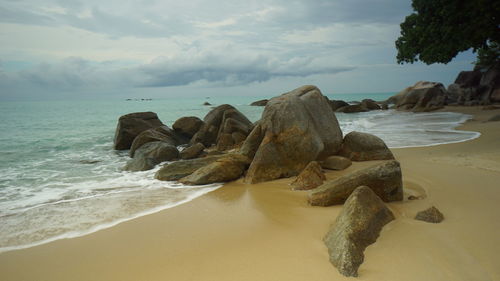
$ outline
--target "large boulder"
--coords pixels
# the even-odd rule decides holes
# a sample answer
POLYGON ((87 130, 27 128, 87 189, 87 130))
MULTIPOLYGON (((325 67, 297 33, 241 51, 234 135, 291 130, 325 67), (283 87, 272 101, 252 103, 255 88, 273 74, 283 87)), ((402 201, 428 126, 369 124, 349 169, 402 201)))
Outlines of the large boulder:
POLYGON ((369 110, 380 110, 381 108, 381 107, 378 103, 371 99, 363 99, 360 104, 364 107, 369 110))
POLYGON ((134 158, 128 161, 123 170, 130 171, 143 171, 152 169, 158 164, 165 161, 169 161, 177 159, 179 155, 179 152, 176 147, 168 143, 160 141, 155 141, 153 142, 149 142, 143 145, 138 149, 135 152, 134 158))
POLYGON ((345 135, 341 148, 338 154, 342 156, 346 157, 354 161, 384 160, 394 159, 393 155, 383 140, 376 136, 366 133, 358 132, 354 131, 345 135))
POLYGON ((340 148, 342 140, 342 133, 334 113, 331 109, 327 100, 316 86, 302 86, 292 91, 271 99, 266 106, 259 123, 251 134, 252 138, 251 145, 246 141, 241 149, 250 154, 256 152, 245 179, 246 182, 254 183, 298 175, 309 162, 335 154, 340 148), (260 144, 257 140, 261 140, 260 144))
POLYGON ((392 160, 363 169, 326 182, 315 189, 311 190, 308 196, 308 200, 311 205, 320 206, 329 206, 339 204, 343 204, 352 192, 359 186, 365 185, 371 188, 382 200, 386 202, 403 200, 403 192, 401 168, 399 162, 392 160))
POLYGON ((114 143, 114 148, 117 150, 125 150, 130 148, 134 139, 142 132, 148 129, 159 127, 164 125, 158 118, 157 114, 153 112, 138 112, 124 115, 119 118, 117 127, 115 132, 114 143))
POLYGON ((446 103, 447 95, 447 91, 441 83, 434 82, 420 81, 411 87, 407 88, 397 95, 390 98, 397 100, 396 109, 401 110, 409 110, 415 112, 422 112, 435 110, 443 107, 446 103))
POLYGON ((364 260, 364 250, 368 246, 376 241, 384 225, 395 219, 393 214, 376 194, 369 188, 365 186, 360 186, 355 189, 346 201, 342 209, 335 222, 324 238, 324 242, 328 249, 330 261, 338 270, 342 274, 349 277, 358 275, 358 269, 364 260))
POLYGON ((294 190, 308 190, 313 189, 322 184, 326 179, 326 178, 319 163, 315 161, 311 161, 304 169, 291 184, 294 190))
POLYGON ((164 165, 156 172, 155 177, 156 179, 166 181, 175 181, 187 176, 191 174, 200 168, 214 162, 225 155, 214 155, 196 159, 177 161, 164 165))
POLYGON ((204 122, 200 119, 197 117, 193 116, 190 116, 186 117, 182 117, 175 121, 173 125, 172 126, 173 130, 177 133, 185 136, 189 138, 192 138, 194 134, 196 134, 201 127, 203 126, 204 122))
POLYGON ((253 106, 266 106, 268 102, 268 99, 261 99, 263 100, 259 100, 251 103, 250 105, 253 106))
POLYGON ((182 184, 196 185, 200 185, 230 181, 235 180, 242 176, 251 161, 248 158, 240 154, 228 154, 209 164, 198 169, 191 174, 179 180, 182 184))
POLYGON ((482 75, 482 72, 478 70, 473 70, 475 71, 461 71, 458 75, 454 82, 454 84, 456 84, 463 88, 467 88, 476 87, 479 85, 482 75))
POLYGON ((480 85, 478 89, 478 94, 481 99, 481 104, 487 104, 491 102, 498 102, 497 96, 494 92, 500 89, 500 62, 495 63, 497 64, 491 66, 483 75, 480 81, 480 85))
POLYGON ((135 151, 142 146, 147 143, 151 142, 160 141, 165 142, 173 146, 176 146, 182 144, 182 140, 174 134, 172 130, 166 126, 162 126, 155 128, 149 129, 142 132, 135 138, 131 145, 129 153, 130 157, 134 157, 135 151))
POLYGON ((331 107, 333 111, 335 111, 340 108, 343 107, 348 106, 350 105, 346 102, 342 100, 329 100, 330 107, 331 107))
POLYGON ((204 145, 200 143, 196 143, 196 144, 190 146, 184 149, 180 152, 180 158, 183 159, 192 159, 197 157, 202 153, 205 148, 205 146, 204 145))

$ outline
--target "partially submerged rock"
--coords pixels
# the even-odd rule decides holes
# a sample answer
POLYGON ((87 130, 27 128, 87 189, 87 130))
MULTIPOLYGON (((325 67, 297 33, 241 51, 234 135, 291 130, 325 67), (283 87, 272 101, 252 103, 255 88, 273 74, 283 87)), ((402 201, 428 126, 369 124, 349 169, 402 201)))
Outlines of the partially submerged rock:
POLYGON ((250 105, 253 106, 266 106, 268 102, 268 99, 261 99, 263 100, 259 100, 251 103, 250 105))
POLYGON ((124 169, 128 171, 143 171, 152 169, 158 164, 165 161, 169 161, 173 160, 178 159, 179 153, 176 147, 168 143, 160 141, 156 141, 152 142, 149 142, 143 145, 138 149, 135 152, 134 158, 128 161, 124 169))
POLYGON ((336 112, 349 113, 354 113, 365 112, 369 111, 368 109, 361 104, 357 104, 353 105, 348 105, 337 109, 336 112))
POLYGON ((164 125, 158 118, 157 114, 153 112, 138 112, 124 115, 119 118, 117 127, 115 132, 114 143, 114 148, 117 150, 125 150, 130 148, 134 139, 142 132, 149 129, 159 127, 164 125))
POLYGON ((322 184, 326 179, 321 167, 318 162, 312 160, 304 169, 291 184, 294 190, 308 190, 313 189, 322 184))
POLYGON ((376 136, 366 133, 358 132, 354 131, 345 135, 342 146, 339 152, 339 155, 346 157, 354 161, 382 160, 387 160, 394 159, 393 155, 383 140, 376 136))
POLYGON ((362 185, 370 187, 382 200, 386 202, 403 200, 402 174, 399 162, 392 160, 363 169, 326 182, 309 193, 308 200, 311 205, 322 206, 327 206, 339 204, 343 204, 350 195, 357 187, 362 185))
POLYGON ((330 156, 321 162, 321 167, 325 169, 334 170, 343 170, 352 165, 352 164, 351 160, 345 157, 339 156, 330 156))
POLYGON ((224 156, 223 154, 219 155, 215 155, 195 159, 178 161, 171 163, 165 165, 158 170, 155 175, 155 179, 166 181, 175 181, 187 176, 191 174, 200 168, 214 162, 224 156))
POLYGON ((145 144, 151 142, 161 141, 169 144, 173 146, 177 146, 180 142, 173 136, 173 132, 169 128, 165 126, 149 129, 142 132, 135 138, 131 145, 129 153, 130 157, 134 157, 135 151, 145 144))
POLYGON ((444 219, 444 215, 435 207, 433 206, 425 210, 418 212, 415 217, 415 220, 419 220, 431 223, 439 223, 443 221, 444 219))
POLYGON ((371 99, 365 99, 361 101, 361 105, 369 110, 380 110, 381 108, 381 107, 378 103, 371 99))
POLYGON ((197 117, 193 116, 186 116, 188 117, 183 117, 176 120, 172 126, 173 130, 177 133, 185 136, 191 139, 193 135, 196 134, 201 127, 204 123, 202 120, 197 117))
POLYGON ((294 176, 300 173, 308 163, 317 159, 321 159, 334 154, 339 150, 342 139, 342 133, 334 113, 330 108, 327 98, 322 95, 319 89, 314 86, 304 86, 290 92, 271 99, 268 103, 262 115, 262 119, 251 134, 253 141, 245 142, 242 148, 243 153, 250 155, 256 152, 245 179, 249 183, 256 183, 286 177, 294 176))
POLYGON ((336 111, 338 109, 349 105, 348 103, 342 100, 329 100, 330 107, 331 107, 333 111, 336 111))
POLYGON ((193 145, 190 145, 192 146, 186 148, 180 152, 180 158, 183 159, 192 159, 197 157, 202 153, 205 148, 205 146, 201 143, 197 143, 193 145))
POLYGON ((394 216, 377 195, 369 188, 365 186, 360 186, 354 190, 345 203, 341 211, 332 227, 324 238, 324 242, 328 249, 331 263, 337 268, 340 273, 346 276, 357 276, 359 266, 364 262, 364 251, 366 247, 376 241, 384 225, 395 219, 394 216))
POLYGON ((183 178, 178 181, 182 183, 190 185, 200 185, 213 183, 226 182, 238 179, 244 172, 248 166, 250 162, 248 158, 242 155, 238 154, 228 154, 222 157, 211 163, 198 169, 190 175, 183 178))

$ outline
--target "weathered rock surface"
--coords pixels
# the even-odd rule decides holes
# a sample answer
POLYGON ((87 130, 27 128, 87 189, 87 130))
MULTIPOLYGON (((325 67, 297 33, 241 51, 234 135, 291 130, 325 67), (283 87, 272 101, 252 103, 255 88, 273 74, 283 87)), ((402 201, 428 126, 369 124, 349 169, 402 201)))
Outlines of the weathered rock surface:
POLYGON ((187 140, 176 136, 172 130, 166 126, 162 126, 155 128, 149 129, 142 132, 133 140, 129 153, 130 157, 134 157, 135 151, 143 145, 150 142, 160 141, 165 142, 173 146, 180 145, 187 140))
POLYGON ((168 161, 178 159, 179 153, 176 147, 168 143, 160 141, 155 141, 146 143, 136 150, 133 158, 129 160, 123 170, 132 171, 142 171, 149 170, 153 168, 158 164, 165 161, 168 161))
POLYGON ((335 111, 340 108, 347 106, 349 106, 350 105, 346 102, 342 100, 329 100, 329 103, 333 111, 335 111))
POLYGON ((114 143, 114 148, 117 150, 125 150, 130 148, 134 139, 142 132, 148 129, 159 127, 164 125, 158 118, 157 114, 153 112, 138 112, 124 115, 119 118, 117 127, 115 132, 114 143))
POLYGON ((263 100, 259 100, 251 103, 250 105, 253 106, 266 106, 268 102, 268 99, 261 99, 263 100))
POLYGON ((447 92, 443 85, 440 83, 424 81, 420 81, 414 85, 407 88, 398 94, 390 98, 386 102, 390 100, 396 102, 396 109, 401 110, 409 110, 415 112, 423 112, 435 110, 441 108, 446 104, 447 92))
POLYGON ((386 202, 403 200, 403 192, 401 168, 399 162, 392 160, 348 174, 336 179, 327 181, 315 189, 310 191, 308 195, 308 200, 311 205, 320 206, 327 206, 339 204, 343 204, 348 197, 357 187, 362 185, 370 187, 382 200, 386 202))
POLYGON ((330 156, 321 162, 321 167, 325 169, 334 170, 343 170, 352 165, 352 163, 350 159, 345 157, 339 156, 330 156))
POLYGON ((358 132, 354 131, 345 135, 342 146, 338 154, 342 156, 346 157, 354 161, 384 160, 395 159, 392 153, 383 140, 376 136, 366 133, 358 132))
POLYGON ((381 108, 379 104, 373 100, 371 99, 365 99, 361 101, 361 105, 369 110, 380 110, 381 108))
POLYGON ((321 167, 318 162, 312 160, 304 169, 291 184, 294 190, 309 190, 315 188, 323 183, 326 179, 321 167))
POLYGON ((199 185, 222 182, 226 182, 230 181, 235 180, 242 176, 244 172, 248 166, 250 162, 248 158, 240 154, 228 154, 222 157, 211 163, 198 169, 190 175, 183 178, 178 181, 184 184, 195 185, 199 185))
POLYGON ((298 175, 309 162, 335 154, 340 148, 342 137, 342 133, 334 113, 331 109, 327 98, 323 96, 317 86, 304 86, 274 98, 269 101, 263 113, 259 124, 251 134, 253 140, 244 143, 241 152, 248 154, 256 150, 255 155, 246 176, 246 182, 254 183, 298 175), (262 139, 260 143, 256 141, 262 139))
POLYGON ((376 241, 384 225, 395 219, 393 213, 389 210, 378 196, 369 188, 365 186, 360 186, 354 190, 345 203, 341 211, 332 227, 324 238, 324 242, 328 249, 331 263, 337 268, 340 273, 346 276, 357 276, 359 266, 364 262, 364 250, 368 246, 376 241))
POLYGON ((479 67, 473 71, 461 71, 453 84, 449 85, 448 90, 449 100, 459 105, 464 105, 468 106, 477 105, 486 105, 500 102, 500 63, 496 63, 488 68, 479 67))
POLYGON ((173 130, 177 133, 185 136, 189 138, 193 138, 191 137, 198 132, 198 131, 204 123, 202 120, 197 117, 191 116, 187 116, 189 117, 183 117, 176 120, 172 126, 173 130))
POLYGON ((354 113, 365 112, 370 111, 362 105, 360 104, 356 104, 354 105, 348 105, 337 109, 336 112, 349 113, 354 113))
POLYGON ((175 181, 187 176, 191 174, 200 168, 214 162, 225 155, 216 155, 199 158, 195 159, 178 161, 164 165, 155 175, 155 179, 166 181, 175 181))
POLYGON ((444 216, 437 208, 433 206, 423 211, 418 212, 415 217, 415 220, 419 220, 431 223, 439 223, 443 221, 444 220, 444 216))
POLYGON ((191 145, 192 146, 186 148, 180 152, 180 158, 183 159, 187 160, 188 159, 192 159, 197 157, 202 153, 205 148, 205 146, 204 145, 200 143, 195 143, 197 144, 191 145))

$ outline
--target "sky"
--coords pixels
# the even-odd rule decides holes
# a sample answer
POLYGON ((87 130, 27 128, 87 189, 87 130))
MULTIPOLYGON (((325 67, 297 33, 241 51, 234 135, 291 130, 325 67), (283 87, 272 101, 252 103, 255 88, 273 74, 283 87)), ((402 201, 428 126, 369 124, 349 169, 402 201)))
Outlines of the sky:
POLYGON ((326 94, 396 92, 421 80, 442 82, 445 86, 453 82, 459 71, 472 69, 475 57, 470 51, 460 54, 448 65, 436 64, 429 66, 421 63, 397 65, 394 42, 400 35, 399 24, 412 12, 410 0, 234 0, 230 1, 208 0, 153 0, 131 1, 105 0, 0 0, 0 100, 17 100, 151 98, 211 96, 274 96, 306 84, 316 85, 326 94))

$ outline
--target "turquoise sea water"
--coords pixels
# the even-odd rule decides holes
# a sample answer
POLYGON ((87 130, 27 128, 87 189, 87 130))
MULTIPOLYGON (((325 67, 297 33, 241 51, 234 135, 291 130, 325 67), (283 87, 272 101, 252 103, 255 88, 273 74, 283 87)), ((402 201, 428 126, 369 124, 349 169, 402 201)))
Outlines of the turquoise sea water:
MULTIPOLYGON (((0 213, 0 251, 22 248, 62 238, 83 235, 124 221, 186 202, 215 189, 221 185, 199 186, 195 187, 155 180, 153 176, 156 170, 141 172, 125 172, 121 169, 129 158, 127 152, 114 151, 111 147, 118 117, 131 112, 150 111, 156 112, 161 120, 169 126, 177 119, 183 116, 196 116, 203 118, 212 107, 202 105, 205 100, 216 106, 225 103, 233 104, 253 122, 259 119, 263 108, 248 106, 251 102, 264 97, 213 97, 209 99, 204 98, 181 98, 146 101, 135 100, 95 101, 7 102, 0 103, 0 213)), ((390 147, 421 146, 461 141, 477 137, 477 133, 452 130, 459 124, 467 120, 469 116, 453 113, 425 113, 419 114, 396 112, 390 110, 351 114, 336 114, 344 133, 355 130, 376 134, 385 140, 390 147)), ((350 101, 368 98, 382 101, 394 93, 371 94, 328 95, 330 98, 350 101)))

